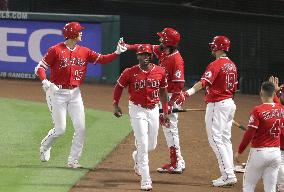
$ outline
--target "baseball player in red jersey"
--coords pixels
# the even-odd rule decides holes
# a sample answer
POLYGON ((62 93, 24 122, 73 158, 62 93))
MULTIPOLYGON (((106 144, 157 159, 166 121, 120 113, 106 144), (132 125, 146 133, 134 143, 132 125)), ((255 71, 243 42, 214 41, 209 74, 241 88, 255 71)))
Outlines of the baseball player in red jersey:
MULTIPOLYGON (((158 64, 165 69, 167 78, 168 86, 167 90, 168 92, 168 97, 170 101, 175 100, 175 98, 183 92, 184 84, 184 62, 182 58, 180 53, 177 48, 179 42, 181 38, 179 32, 172 28, 164 28, 162 32, 158 32, 157 34, 159 37, 160 45, 152 45, 154 55, 158 58, 159 62, 158 64)), ((169 117, 170 123, 163 123, 166 122, 161 115, 160 120, 170 153, 170 163, 165 163, 162 167, 157 169, 158 172, 163 173, 182 173, 185 168, 185 162, 181 154, 181 153, 178 129, 178 113, 170 113, 168 117, 169 117)), ((128 49, 132 49, 136 50, 139 44, 132 45, 127 45, 128 49)), ((174 108, 178 108, 178 106, 171 102, 174 108)))
POLYGON ((156 148, 159 125, 159 109, 158 104, 161 98, 163 104, 164 114, 164 118, 167 118, 167 112, 168 108, 166 87, 168 87, 165 72, 163 68, 154 64, 150 63, 152 54, 152 47, 148 44, 141 44, 137 49, 137 59, 139 60, 139 64, 124 70, 118 80, 114 90, 114 115, 118 117, 122 115, 121 109, 118 105, 123 89, 128 86, 129 98, 129 112, 131 124, 135 138, 135 143, 137 150, 134 151, 132 155, 134 160, 134 170, 136 174, 141 176, 141 190, 147 191, 152 190, 152 181, 149 173, 148 156, 148 152, 153 150, 156 148))
POLYGON ((230 47, 230 42, 228 38, 224 36, 216 36, 210 44, 212 55, 217 59, 209 64, 200 81, 195 84, 192 88, 179 95, 175 101, 176 104, 181 105, 186 99, 188 97, 205 87, 206 88, 205 101, 207 104, 205 117, 206 129, 209 142, 217 158, 221 174, 221 177, 215 180, 212 180, 212 185, 218 187, 232 185, 236 183, 237 181, 234 171, 233 158, 233 153, 231 139, 231 127, 236 108, 236 106, 233 100, 233 94, 235 93, 237 86, 237 69, 234 63, 226 56, 226 52, 228 52, 230 47))
POLYGON ((279 148, 280 144, 280 135, 282 131, 283 127, 284 119, 284 109, 282 105, 278 103, 274 103, 273 99, 275 92, 275 88, 272 82, 264 82, 261 87, 260 95, 263 104, 254 107, 252 111, 249 119, 248 128, 244 135, 242 140, 239 146, 238 152, 236 152, 235 157, 236 162, 239 162, 239 156, 244 150, 251 141, 251 148, 247 163, 246 168, 243 179, 243 192, 253 192, 257 183, 260 178, 263 178, 264 190, 266 192, 272 192, 276 190, 277 177, 279 169, 281 162, 281 153, 279 148))
MULTIPOLYGON (((278 192, 284 192, 284 132, 283 129, 280 135, 280 144, 281 158, 281 162, 278 174, 277 183, 278 192)), ((275 90, 277 94, 275 95, 274 100, 275 103, 279 103, 283 105, 284 105, 284 85, 281 85, 279 88, 279 79, 276 77, 271 76, 269 79, 269 81, 273 83, 275 87, 275 90)))
POLYGON ((78 168, 82 167, 78 161, 82 151, 83 147, 85 131, 85 119, 84 108, 79 86, 83 82, 87 68, 87 63, 97 63, 106 64, 116 59, 120 53, 126 51, 126 47, 124 47, 118 43, 117 49, 113 54, 103 55, 95 52, 88 48, 76 44, 82 40, 82 31, 84 28, 77 22, 70 22, 65 25, 63 29, 63 34, 66 41, 51 47, 39 63, 35 69, 35 72, 41 80, 48 99, 49 107, 51 109, 54 128, 49 131, 46 137, 42 140, 40 148, 40 160, 44 162, 49 160, 51 147, 55 140, 57 138, 65 133, 66 125, 66 112, 68 112, 71 118, 75 130, 72 142, 71 150, 68 159, 68 167, 74 168, 78 168), (51 71, 50 80, 46 79, 46 71, 49 67, 51 71))

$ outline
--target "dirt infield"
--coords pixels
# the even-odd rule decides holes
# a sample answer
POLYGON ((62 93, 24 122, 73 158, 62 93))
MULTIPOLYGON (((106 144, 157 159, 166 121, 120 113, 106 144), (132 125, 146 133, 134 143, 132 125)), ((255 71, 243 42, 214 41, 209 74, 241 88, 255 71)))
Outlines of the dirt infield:
MULTIPOLYGON (((154 191, 165 192, 226 192, 238 192, 242 191, 242 174, 238 174, 238 183, 232 188, 214 188, 210 186, 210 181, 219 177, 219 171, 216 158, 208 143, 205 129, 204 116, 204 112, 187 112, 185 113, 180 113, 180 119, 179 123, 182 151, 183 156, 186 162, 186 171, 181 175, 158 174, 155 170, 164 163, 168 161, 168 153, 163 133, 160 128, 157 150, 150 154, 150 169, 153 182, 154 191)), ((134 136, 131 134, 107 156, 107 158, 91 171, 84 176, 70 191, 73 192, 106 192, 139 191, 139 177, 134 174, 133 169, 133 163, 131 155, 134 148, 134 136)), ((6 80, 1 79, 0 84, 1 88, 0 97, 15 98, 35 101, 44 102, 44 94, 40 87, 40 82, 30 81, 6 80)), ((96 85, 85 84, 81 87, 84 103, 86 107, 110 111, 112 111, 112 86, 96 85)), ((243 124, 246 124, 250 110, 256 104, 260 103, 259 96, 242 95, 238 94, 235 99, 237 106, 237 110, 235 120, 243 124)), ((203 93, 198 93, 188 100, 185 107, 189 108, 206 108, 203 99, 203 93)), ((240 129, 233 126, 232 137, 234 152, 237 148, 243 133, 240 129)), ((123 112, 127 114, 127 92, 125 89, 121 104, 123 112)), ((255 191, 263 191, 261 183, 255 191)), ((248 149, 243 157, 243 161, 246 160, 248 149)), ((119 132, 114 125, 113 130, 119 132)))

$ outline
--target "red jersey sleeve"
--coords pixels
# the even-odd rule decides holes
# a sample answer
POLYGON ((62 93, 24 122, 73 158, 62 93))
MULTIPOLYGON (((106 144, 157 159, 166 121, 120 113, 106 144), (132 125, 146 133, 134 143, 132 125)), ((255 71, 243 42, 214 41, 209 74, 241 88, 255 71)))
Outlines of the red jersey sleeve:
POLYGON ((50 47, 52 48, 49 48, 47 52, 43 58, 42 61, 44 65, 47 65, 42 67, 46 68, 45 69, 49 67, 50 66, 52 66, 55 60, 56 56, 56 51, 54 47, 50 47))
POLYGON ((158 45, 152 45, 152 50, 154 54, 158 59, 162 53, 161 49, 160 51, 160 46, 158 45))
POLYGON ((273 100, 275 104, 276 103, 281 104, 279 99, 275 93, 273 100))
POLYGON ((104 55, 100 54, 92 50, 89 50, 88 56, 88 60, 90 63, 94 63, 94 64, 98 63, 102 64, 106 64, 115 60, 115 59, 119 56, 115 53, 104 55))
POLYGON ((257 129, 259 125, 259 116, 256 108, 255 107, 251 113, 247 127, 249 127, 257 129))
POLYGON ((172 82, 185 82, 184 77, 184 60, 183 62, 182 58, 177 58, 176 57, 175 62, 172 68, 173 71, 172 82))
POLYGON ((160 88, 164 88, 168 87, 166 76, 166 74, 164 71, 163 75, 160 86, 160 88))
POLYGON ((251 141, 255 134, 256 130, 255 128, 248 128, 246 132, 245 132, 242 140, 239 146, 238 153, 240 154, 244 151, 251 141))
POLYGON ((214 67, 213 63, 210 63, 208 66, 201 79, 202 85, 203 87, 206 86, 212 85, 217 76, 219 72, 219 70, 215 65, 214 67))
POLYGON ((126 68, 122 73, 118 80, 117 79, 117 83, 122 87, 124 87, 128 86, 130 78, 130 69, 128 68, 126 68))

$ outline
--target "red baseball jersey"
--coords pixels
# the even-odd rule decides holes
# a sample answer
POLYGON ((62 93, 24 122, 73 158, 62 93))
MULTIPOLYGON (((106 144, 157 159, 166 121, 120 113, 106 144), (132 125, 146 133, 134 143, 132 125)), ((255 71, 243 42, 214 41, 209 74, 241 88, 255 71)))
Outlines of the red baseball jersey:
POLYGON ((255 107, 254 108, 251 113, 249 121, 248 126, 249 127, 257 129, 252 141, 251 147, 255 148, 264 147, 279 147, 280 145, 280 135, 282 131, 284 124, 284 109, 282 105, 275 103, 266 103, 255 107))
POLYGON ((74 86, 80 85, 83 81, 85 77, 86 72, 88 63, 95 63, 99 61, 104 56, 111 56, 112 58, 106 62, 109 62, 113 60, 118 56, 114 54, 102 55, 93 51, 90 49, 82 46, 76 45, 73 50, 66 46, 64 42, 62 42, 50 48, 46 54, 41 61, 47 66, 43 66, 46 70, 49 66, 51 70, 50 81, 58 85, 76 85, 74 86))
MULTIPOLYGON (((284 130, 282 130, 280 136, 280 149, 284 151, 284 130)), ((280 101, 278 97, 275 95, 273 100, 274 102, 283 106, 280 101)), ((284 92, 280 93, 283 94, 283 93, 284 92)))
POLYGON ((159 94, 159 89, 162 88, 166 88, 167 86, 166 74, 163 68, 156 65, 152 64, 151 68, 147 71, 142 70, 139 65, 136 65, 130 68, 125 69, 119 78, 117 82, 121 87, 125 87, 128 86, 128 91, 130 95, 129 100, 136 104, 139 104, 144 107, 152 106, 160 101, 159 94))
POLYGON ((159 50, 159 45, 153 45, 153 52, 159 60, 159 66, 163 67, 165 69, 168 86, 167 91, 170 93, 174 93, 175 91, 175 82, 185 82, 184 75, 184 62, 178 50, 169 55, 168 55, 164 52, 159 50))
POLYGON ((234 63, 227 57, 222 57, 212 62, 208 65, 206 70, 201 79, 202 85, 206 87, 205 102, 209 103, 210 102, 216 102, 224 100, 230 98, 232 98, 237 88, 238 81, 237 80, 238 76, 237 75, 237 69, 234 63))

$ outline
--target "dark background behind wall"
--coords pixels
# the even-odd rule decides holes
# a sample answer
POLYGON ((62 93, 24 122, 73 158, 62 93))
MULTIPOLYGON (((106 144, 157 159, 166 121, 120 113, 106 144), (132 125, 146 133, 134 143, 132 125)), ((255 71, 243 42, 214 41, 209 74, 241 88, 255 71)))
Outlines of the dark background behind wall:
MULTIPOLYGON (((284 52, 284 16, 282 16, 281 8, 277 9, 278 16, 268 16, 264 14, 275 13, 272 9, 275 4, 263 3, 253 8, 253 4, 246 4, 244 0, 240 1, 247 10, 242 10, 239 4, 231 4, 235 1, 226 1, 227 5, 220 2, 211 6, 208 2, 200 7, 197 0, 197 4, 179 3, 152 1, 113 1, 75 0, 71 1, 64 0, 60 1, 52 0, 47 1, 35 0, 10 0, 8 4, 10 11, 38 12, 66 13, 79 14, 97 14, 120 15, 121 23, 121 34, 127 43, 137 43, 142 42, 147 43, 158 44, 158 39, 156 33, 166 27, 172 27, 177 29, 182 35, 182 39, 179 48, 185 61, 185 70, 187 83, 187 87, 201 76, 207 65, 213 59, 210 55, 208 44, 215 35, 225 35, 230 38, 232 45, 229 56, 238 65, 240 80, 239 90, 244 93, 258 93, 259 86, 262 81, 267 79, 272 74, 280 77, 284 77, 283 64, 282 56, 284 52), (225 11, 215 10, 217 5, 223 9, 228 9, 225 11), (252 13, 240 13, 234 11, 249 11, 252 13), (248 10, 251 6, 252 11, 248 10)), ((121 55, 121 70, 132 65, 137 63, 134 52, 121 55)))

